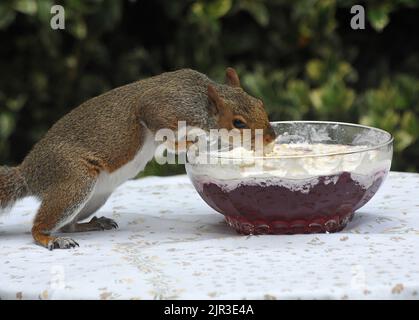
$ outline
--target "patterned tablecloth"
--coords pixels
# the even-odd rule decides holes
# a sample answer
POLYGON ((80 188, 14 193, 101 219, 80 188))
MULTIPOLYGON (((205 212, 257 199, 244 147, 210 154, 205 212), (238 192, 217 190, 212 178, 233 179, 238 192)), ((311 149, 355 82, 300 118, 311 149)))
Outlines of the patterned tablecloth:
POLYGON ((201 200, 186 176, 163 178, 152 177, 126 183, 117 190, 97 215, 111 217, 119 223, 120 230, 83 233, 71 235, 81 244, 77 249, 49 251, 34 244, 30 234, 31 220, 39 204, 33 199, 22 200, 9 214, 0 216, 0 299, 167 299, 273 299, 318 298, 347 299, 396 298, 419 299, 419 174, 412 174, 392 172, 376 196, 364 207, 360 209, 346 229, 340 233, 285 236, 240 236, 227 226, 222 216, 210 208, 201 200))

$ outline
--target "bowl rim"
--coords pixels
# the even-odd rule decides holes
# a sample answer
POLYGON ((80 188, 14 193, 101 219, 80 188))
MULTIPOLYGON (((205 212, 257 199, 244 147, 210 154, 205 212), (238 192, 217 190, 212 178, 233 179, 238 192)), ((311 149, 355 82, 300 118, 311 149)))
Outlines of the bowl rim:
POLYGON ((225 156, 221 154, 218 149, 215 153, 211 152, 207 153, 211 158, 216 158, 232 160, 265 159, 288 159, 309 158, 313 158, 331 156, 335 156, 352 154, 366 152, 378 149, 390 145, 394 140, 394 136, 389 132, 385 130, 378 128, 370 126, 360 124, 343 122, 331 121, 322 121, 300 120, 295 121, 273 121, 269 124, 290 124, 294 123, 315 124, 340 125, 362 128, 376 131, 388 136, 386 141, 375 145, 370 147, 365 148, 358 150, 339 152, 335 152, 323 153, 307 155, 298 155, 268 156, 235 157, 231 156, 225 156))

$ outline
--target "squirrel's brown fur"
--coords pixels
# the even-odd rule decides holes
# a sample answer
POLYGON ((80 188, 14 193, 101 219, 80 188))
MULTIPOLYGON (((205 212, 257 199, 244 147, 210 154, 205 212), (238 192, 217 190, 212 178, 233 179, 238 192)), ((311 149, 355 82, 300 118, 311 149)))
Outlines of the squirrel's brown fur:
POLYGON ((194 70, 186 69, 166 73, 126 85, 112 90, 85 102, 60 119, 32 149, 19 167, 0 167, 0 209, 11 206, 17 199, 27 196, 34 196, 41 200, 41 205, 35 218, 32 233, 36 243, 49 248, 69 248, 78 244, 72 239, 52 236, 54 231, 83 231, 115 228, 117 223, 105 218, 93 218, 89 223, 76 223, 80 220, 94 213, 106 199, 106 195, 93 206, 87 207, 100 174, 104 172, 111 174, 133 160, 144 145, 148 132, 154 133, 161 128, 177 129, 178 121, 186 121, 187 125, 204 129, 219 128, 233 129, 233 117, 239 117, 245 121, 249 129, 264 129, 266 143, 272 141, 275 135, 270 125, 261 101, 248 95, 241 89, 239 79, 234 69, 228 68, 226 73, 227 85, 217 84, 204 75, 194 70))

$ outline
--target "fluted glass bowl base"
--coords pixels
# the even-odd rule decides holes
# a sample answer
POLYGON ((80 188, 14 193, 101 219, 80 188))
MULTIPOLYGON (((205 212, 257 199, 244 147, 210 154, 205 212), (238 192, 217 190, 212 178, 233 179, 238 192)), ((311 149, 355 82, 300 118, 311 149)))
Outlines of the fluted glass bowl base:
POLYGON ((274 234, 278 235, 285 234, 299 234, 322 233, 331 233, 338 232, 344 229, 348 223, 348 222, 352 220, 354 213, 350 212, 342 215, 326 216, 320 216, 314 219, 287 221, 280 220, 270 221, 259 220, 251 221, 241 216, 225 216, 225 219, 228 225, 236 230, 238 234, 249 235, 257 235, 274 234))

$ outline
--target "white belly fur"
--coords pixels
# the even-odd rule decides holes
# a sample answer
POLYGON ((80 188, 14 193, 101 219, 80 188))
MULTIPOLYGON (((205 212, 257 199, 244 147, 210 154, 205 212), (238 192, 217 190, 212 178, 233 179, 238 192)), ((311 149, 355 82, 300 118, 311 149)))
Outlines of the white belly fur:
POLYGON ((99 176, 94 190, 94 194, 112 193, 117 187, 129 179, 133 178, 144 169, 146 165, 153 157, 155 152, 156 146, 153 135, 150 130, 146 129, 146 137, 142 146, 133 159, 120 168, 115 171, 111 173, 106 172, 102 172, 99 176))
POLYGON ((102 206, 113 191, 124 182, 134 177, 143 170, 148 162, 153 158, 157 144, 156 143, 153 135, 150 130, 146 129, 146 137, 142 146, 133 159, 117 170, 111 173, 105 172, 101 172, 98 177, 96 184, 92 192, 91 198, 77 216, 76 221, 82 220, 88 217, 102 206))

